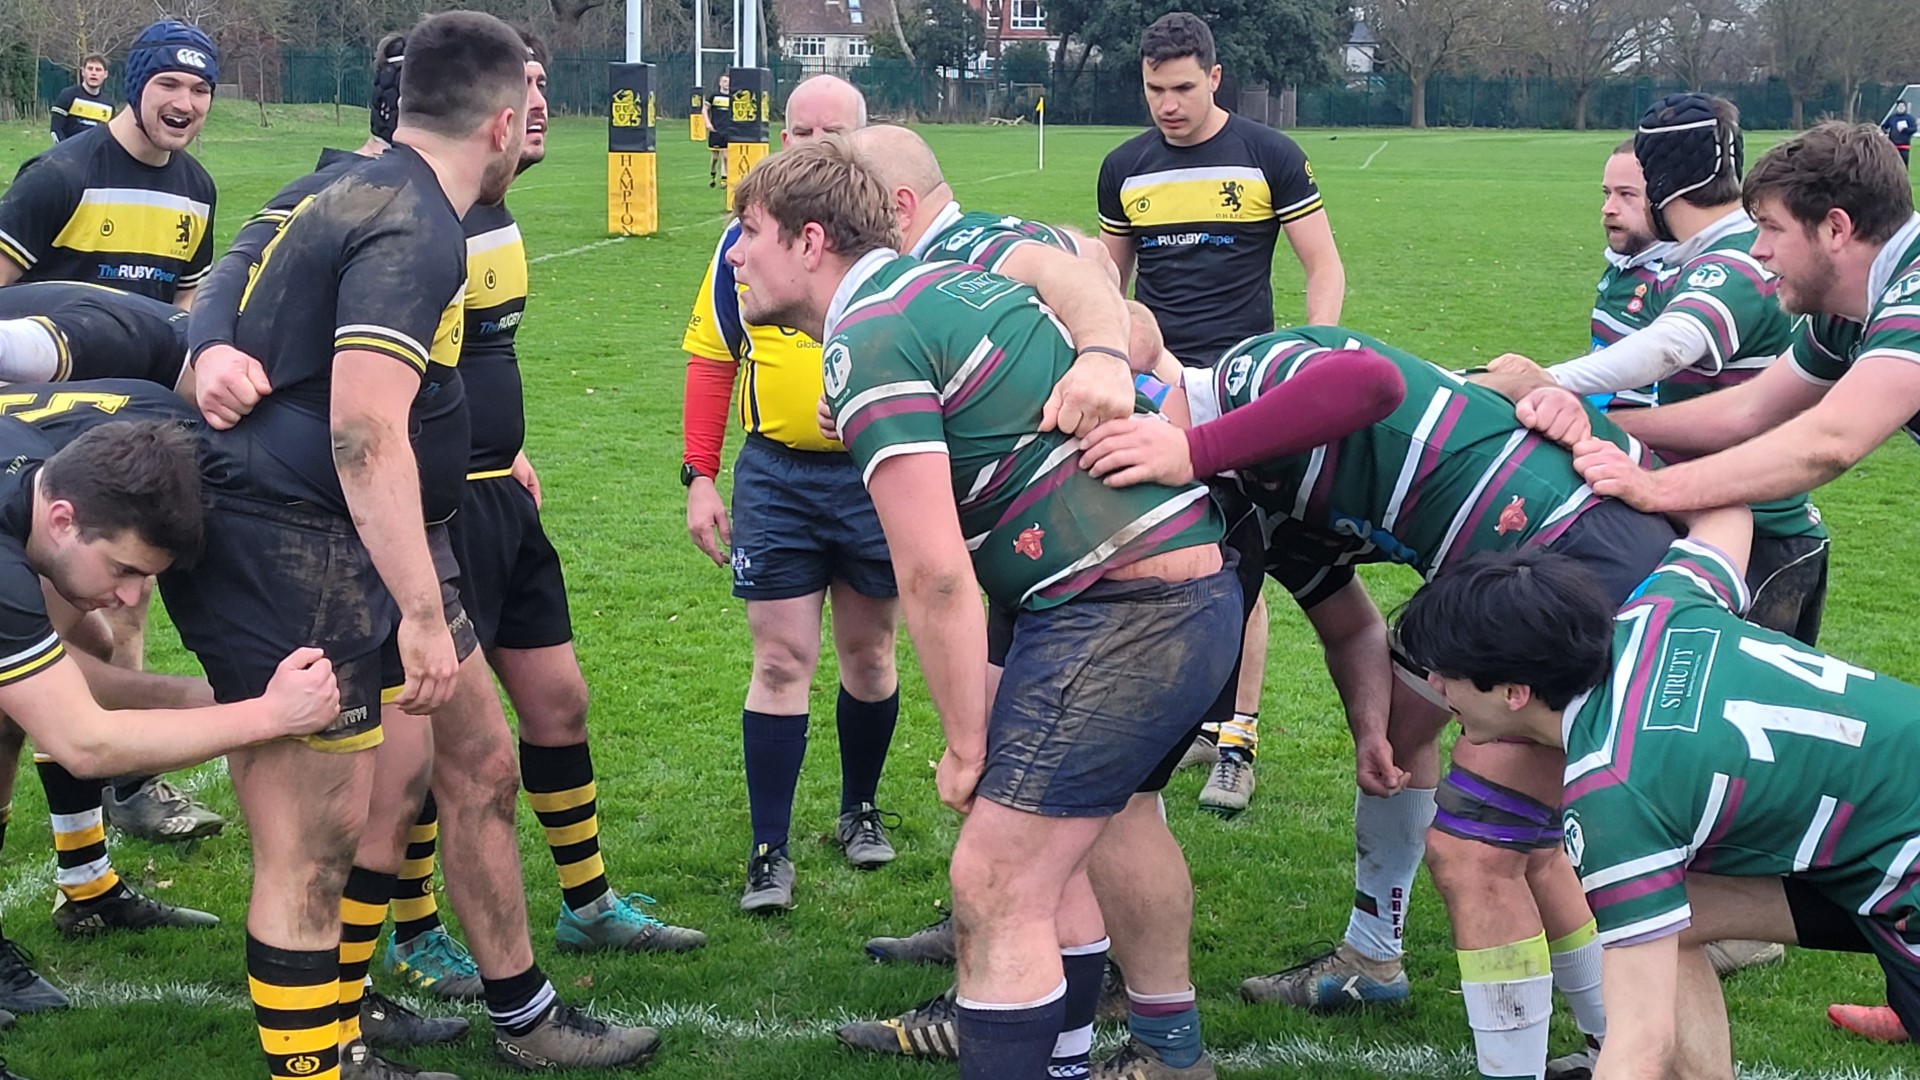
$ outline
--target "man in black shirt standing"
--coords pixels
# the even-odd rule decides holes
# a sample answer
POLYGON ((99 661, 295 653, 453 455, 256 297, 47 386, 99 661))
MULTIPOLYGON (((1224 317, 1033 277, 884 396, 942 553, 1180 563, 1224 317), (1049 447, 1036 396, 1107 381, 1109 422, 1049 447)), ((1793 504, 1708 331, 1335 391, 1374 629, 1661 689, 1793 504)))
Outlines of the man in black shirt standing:
POLYGON ((1908 104, 1904 99, 1896 102, 1893 112, 1883 121, 1881 126, 1898 151, 1903 162, 1908 161, 1913 138, 1920 124, 1910 112, 1908 104))
POLYGON ((723 73, 719 78, 716 90, 706 98, 704 107, 707 142, 710 153, 710 188, 727 184, 727 153, 731 128, 730 77, 723 73))
MULTIPOLYGON (((1272 257, 1282 231, 1305 272, 1307 324, 1337 325, 1345 293, 1345 274, 1310 165, 1297 143, 1276 130, 1227 112, 1213 100, 1222 78, 1210 29, 1198 15, 1176 11, 1157 20, 1142 34, 1141 61, 1145 93, 1155 127, 1120 145, 1104 159, 1098 178, 1098 208, 1104 240, 1125 281, 1137 271, 1136 298, 1155 314, 1168 348, 1185 366, 1211 366, 1236 342, 1273 330, 1272 257)), ((1234 717, 1218 725, 1219 758, 1199 800, 1203 807, 1229 816, 1246 808, 1253 790, 1253 761, 1267 640, 1267 613, 1262 599, 1249 619, 1234 717)), ((1212 760, 1215 751, 1202 740, 1188 760, 1212 760)))
POLYGON ((79 83, 65 88, 56 99, 50 110, 50 131, 55 142, 60 142, 108 121, 112 114, 112 102, 102 93, 108 71, 105 57, 97 53, 86 56, 81 66, 79 83))

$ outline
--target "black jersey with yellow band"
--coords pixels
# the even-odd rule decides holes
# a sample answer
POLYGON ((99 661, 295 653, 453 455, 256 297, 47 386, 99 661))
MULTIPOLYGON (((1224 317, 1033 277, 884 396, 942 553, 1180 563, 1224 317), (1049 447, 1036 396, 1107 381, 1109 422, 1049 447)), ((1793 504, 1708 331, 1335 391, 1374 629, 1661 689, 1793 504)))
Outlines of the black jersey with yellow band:
POLYGON ((465 297, 465 333, 460 356, 460 375, 466 385, 466 396, 472 421, 471 450, 466 470, 471 480, 507 474, 523 446, 526 426, 522 379, 517 360, 516 333, 524 313, 528 291, 528 266, 523 240, 511 211, 503 204, 474 206, 462 221, 467 247, 467 285, 465 297))
POLYGON ((171 388, 178 383, 186 357, 188 312, 170 304, 107 287, 75 282, 34 282, 0 288, 0 320, 31 319, 46 327, 54 338, 58 355, 54 381, 124 378, 145 379, 171 388))

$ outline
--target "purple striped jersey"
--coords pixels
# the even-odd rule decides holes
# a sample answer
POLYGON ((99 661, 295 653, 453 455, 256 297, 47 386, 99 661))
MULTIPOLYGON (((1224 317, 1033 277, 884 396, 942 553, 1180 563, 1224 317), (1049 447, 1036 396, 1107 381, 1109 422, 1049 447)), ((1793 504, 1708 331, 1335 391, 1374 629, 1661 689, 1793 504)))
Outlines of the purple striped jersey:
MULTIPOLYGON (((1672 313, 1692 319, 1705 331, 1709 341, 1709 354, 1693 366, 1659 382, 1657 398, 1660 404, 1674 404, 1752 379, 1790 349, 1794 334, 1792 320, 1776 299, 1777 280, 1748 252, 1759 231, 1744 210, 1736 210, 1670 251, 1665 261, 1670 270, 1658 291, 1657 315, 1672 313)), ((1826 536, 1825 527, 1807 495, 1754 504, 1755 532, 1760 537, 1826 536)))
POLYGON ((1080 468, 1079 440, 1038 428, 1049 391, 1076 359, 1064 328, 1031 288, 959 263, 934 264, 877 251, 859 262, 844 281, 827 320, 828 342, 823 354, 826 392, 840 432, 869 483, 879 464, 898 455, 939 454, 948 457, 953 497, 980 584, 999 606, 1039 610, 1068 601, 1111 569, 1153 554, 1221 540, 1225 526, 1204 485, 1109 487, 1080 468))
POLYGON ((931 224, 912 254, 929 262, 961 262, 999 273, 1007 257, 1026 243, 1035 243, 1077 254, 1077 245, 1070 234, 1052 226, 1012 216, 995 215, 983 212, 963 213, 957 203, 950 203, 931 224))
MULTIPOLYGON (((1650 323, 1658 309, 1657 291, 1664 272, 1662 258, 1672 245, 1663 242, 1630 256, 1605 251, 1607 266, 1596 287, 1596 296, 1590 317, 1591 347, 1596 351, 1611 345, 1650 323)), ((1657 403, 1656 386, 1649 385, 1607 396, 1607 407, 1644 407, 1657 403)))
MULTIPOLYGON (((1814 382, 1829 386, 1840 379, 1856 361, 1874 355, 1920 363, 1920 214, 1916 214, 1890 239, 1872 265, 1869 278, 1870 309, 1865 323, 1827 314, 1805 316, 1798 323, 1792 349, 1792 360, 1801 375, 1814 382)), ((1908 433, 1920 441, 1920 414, 1905 423, 1908 433)))
POLYGON ((1681 540, 1615 618, 1609 675, 1566 709, 1565 843, 1607 945, 1628 944, 1677 932, 1691 919, 1684 882, 1687 871, 1733 876, 1800 876, 1860 919, 1899 955, 1915 956, 1915 947, 1901 946, 1894 925, 1920 911, 1920 798, 1915 795, 1911 765, 1920 753, 1920 690, 1830 656, 1738 617, 1748 598, 1745 584, 1724 556, 1708 546, 1681 540))
MULTIPOLYGON (((1331 444, 1240 471, 1241 488, 1270 516, 1285 516, 1315 529, 1351 538, 1360 549, 1341 561, 1398 561, 1429 577, 1473 552, 1551 543, 1599 499, 1574 471, 1570 453, 1520 426, 1511 403, 1499 394, 1369 336, 1338 327, 1313 326, 1260 335, 1237 344, 1215 367, 1191 372, 1186 383, 1196 423, 1247 405, 1336 350, 1365 348, 1385 356, 1398 366, 1406 383, 1406 398, 1388 417, 1331 444)), ((1594 430, 1646 461, 1645 449, 1595 412, 1594 430)))

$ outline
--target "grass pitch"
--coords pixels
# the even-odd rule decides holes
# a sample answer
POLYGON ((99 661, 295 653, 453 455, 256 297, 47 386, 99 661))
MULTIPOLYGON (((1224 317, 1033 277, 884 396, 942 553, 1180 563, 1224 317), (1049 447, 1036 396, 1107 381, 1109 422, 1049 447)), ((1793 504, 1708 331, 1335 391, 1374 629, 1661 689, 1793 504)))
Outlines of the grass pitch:
MULTIPOLYGON (((937 804, 929 771, 942 743, 909 651, 903 648, 904 713, 881 799, 904 816, 897 863, 871 875, 847 869, 827 838, 838 806, 831 649, 814 686, 815 743, 798 792, 794 837, 799 909, 781 918, 746 918, 735 909, 749 837, 737 731, 749 669, 748 633, 727 572, 706 562, 688 542, 678 481, 683 323, 725 214, 721 193, 705 187, 705 151, 671 121, 660 129, 661 232, 611 241, 604 226, 603 124, 564 117, 553 124, 547 163, 522 177, 510 197, 532 257, 532 297, 519 341, 529 399, 529 453, 543 477, 548 526, 567 561, 579 650, 592 686, 604 849, 614 886, 658 896, 661 916, 711 933, 707 949, 683 957, 561 957, 550 945, 560 895, 533 816, 522 814, 522 847, 538 958, 564 994, 608 1016, 662 1025, 666 1046, 648 1073, 669 1080, 724 1076, 802 1080, 952 1077, 952 1066, 855 1056, 829 1034, 844 1019, 891 1014, 942 989, 946 971, 871 965, 859 950, 865 936, 910 930, 936 918, 957 819, 937 804)), ((1471 1077, 1469 1041, 1442 909, 1424 880, 1416 887, 1409 926, 1410 1007, 1320 1019, 1238 1001, 1238 980, 1287 966, 1342 931, 1351 892, 1351 745, 1311 633, 1283 597, 1276 597, 1257 795, 1250 812, 1224 823, 1195 809, 1200 775, 1180 774, 1167 793, 1173 829, 1187 847, 1199 895, 1193 962, 1208 1040, 1226 1074, 1245 1078, 1471 1077)), ((1618 133, 1392 132, 1300 132, 1323 188, 1350 278, 1344 322, 1440 362, 1460 367, 1514 349, 1547 361, 1583 352, 1592 287, 1600 271, 1599 170, 1618 133)), ((15 1069, 39 1080, 92 1076, 252 1080, 262 1074, 241 960, 249 856, 240 826, 186 850, 112 838, 119 871, 152 895, 219 913, 220 929, 66 942, 50 926, 52 859, 39 784, 22 779, 0 881, 0 917, 79 1007, 24 1020, 0 1045, 15 1069)), ((1901 440, 1819 494, 1836 539, 1825 644, 1850 660, 1920 679, 1911 626, 1919 551, 1904 513, 1917 474, 1915 450, 1901 440)), ((1737 1050, 1749 1077, 1920 1077, 1913 1050, 1868 1045, 1828 1029, 1821 1008, 1832 1000, 1882 1001, 1879 973, 1869 959, 1794 953, 1781 968, 1743 975, 1728 986, 1737 1050)), ((1056 128, 1048 134, 1047 170, 1036 171, 1033 129, 927 128, 962 204, 1093 229, 1095 169, 1130 129, 1056 128)), ((204 140, 203 159, 220 185, 219 240, 326 146, 357 146, 365 114, 312 106, 275 108, 264 130, 251 107, 222 102, 204 140)), ((404 1058, 475 1079, 509 1075, 488 1060, 483 1021, 468 1045, 404 1058)), ((38 127, 0 128, 0 177, 47 142, 38 127)), ((1283 254, 1273 277, 1281 319, 1303 310, 1301 273, 1283 254)), ((1409 570, 1376 567, 1367 576, 1382 606, 1399 602, 1417 582, 1409 570)), ((229 816, 236 808, 217 765, 180 777, 229 816)), ((158 668, 193 670, 159 619, 151 651, 158 668)), ((1559 1052, 1576 1041, 1564 1015, 1554 1029, 1559 1052)), ((1750 135, 1755 155, 1778 136, 1750 135)))

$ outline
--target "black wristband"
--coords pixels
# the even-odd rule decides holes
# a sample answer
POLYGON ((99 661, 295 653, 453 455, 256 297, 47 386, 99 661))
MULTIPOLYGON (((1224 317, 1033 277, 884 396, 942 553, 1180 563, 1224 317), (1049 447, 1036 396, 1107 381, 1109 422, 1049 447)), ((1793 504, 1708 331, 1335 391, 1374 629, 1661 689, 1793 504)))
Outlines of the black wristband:
POLYGON ((1131 365, 1131 358, 1125 351, 1111 347, 1100 345, 1088 345, 1079 347, 1076 355, 1084 355, 1090 353, 1095 353, 1109 356, 1119 359, 1123 362, 1131 365))

